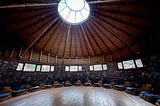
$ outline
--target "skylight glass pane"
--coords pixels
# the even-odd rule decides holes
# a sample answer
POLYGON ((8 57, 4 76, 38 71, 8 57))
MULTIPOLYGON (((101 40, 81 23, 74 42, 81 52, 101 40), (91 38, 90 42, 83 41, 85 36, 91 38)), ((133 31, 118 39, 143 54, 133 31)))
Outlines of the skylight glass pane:
POLYGON ((82 9, 84 10, 81 10, 81 14, 82 14, 84 19, 87 19, 89 15, 88 11, 86 9, 82 9))
POLYGON ((23 63, 18 63, 17 69, 15 70, 19 71, 22 71, 23 67, 23 63))
POLYGON ((36 65, 34 64, 30 64, 26 63, 24 67, 24 71, 35 71, 35 69, 36 65))
POLYGON ((78 24, 86 20, 88 17, 90 13, 90 9, 89 4, 85 1, 87 0, 64 0, 66 1, 62 0, 61 0, 58 5, 58 11, 61 18, 67 22, 71 24, 78 24), (76 12, 76 16, 75 14, 76 12))
POLYGON ((83 9, 83 8, 85 5, 85 0, 66 0, 66 5, 73 10, 77 11, 83 9))
POLYGON ((127 61, 123 61, 123 63, 124 69, 128 69, 135 68, 135 65, 133 60, 129 60, 127 61))
POLYGON ((59 0, 61 4, 62 3, 65 3, 66 0, 59 0))
POLYGON ((97 71, 101 71, 102 69, 102 65, 100 64, 98 65, 94 65, 94 70, 97 71))
POLYGON ((73 11, 71 11, 67 20, 72 23, 72 22, 75 23, 75 12, 73 11))
POLYGON ((51 70, 49 71, 54 71, 54 66, 51 66, 51 70))
POLYGON ((103 70, 107 70, 107 65, 105 64, 103 64, 103 70))
POLYGON ((69 66, 65 66, 65 71, 69 71, 69 66))
POLYGON ((70 10, 67 6, 63 11, 60 12, 61 16, 63 16, 64 19, 68 19, 67 18, 70 12, 70 10))
POLYGON ((136 59, 138 60, 135 60, 136 65, 138 68, 143 67, 143 63, 142 63, 141 59, 136 59))
POLYGON ((58 6, 58 11, 61 12, 64 8, 65 10, 66 4, 65 3, 61 3, 61 6, 58 6))
POLYGON ((123 66, 121 62, 119 62, 118 65, 118 69, 123 69, 123 66))
POLYGON ((78 71, 78 67, 76 66, 70 66, 70 71, 78 71))
POLYGON ((76 23, 78 23, 82 21, 83 19, 83 18, 80 12, 76 12, 76 23))
POLYGON ((90 70, 93 71, 94 70, 92 65, 91 67, 90 65, 90 70))
POLYGON ((50 65, 42 65, 41 73, 42 72, 49 72, 50 70, 50 65))
POLYGON ((40 71, 41 67, 41 65, 37 65, 36 70, 36 71, 40 71))
POLYGON ((82 71, 82 66, 78 66, 78 70, 81 71, 82 71))

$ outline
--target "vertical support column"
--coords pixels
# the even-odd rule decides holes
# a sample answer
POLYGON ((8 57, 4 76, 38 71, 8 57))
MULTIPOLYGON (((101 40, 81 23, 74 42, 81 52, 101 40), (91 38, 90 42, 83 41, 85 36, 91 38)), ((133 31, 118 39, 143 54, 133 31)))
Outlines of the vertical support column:
POLYGON ((23 46, 21 46, 20 49, 18 56, 20 58, 22 58, 22 52, 23 46))
POLYGON ((33 51, 33 47, 30 52, 29 61, 33 60, 32 59, 33 51))
POLYGON ((50 60, 50 53, 48 53, 47 61, 49 64, 50 60))
POLYGON ((10 56, 10 58, 12 58, 14 53, 15 48, 13 46, 10 56))
POLYGON ((57 63, 57 54, 56 56, 56 65, 57 63))
POLYGON ((90 55, 89 57, 89 66, 90 64, 90 55))
POLYGON ((42 50, 40 53, 39 62, 41 62, 43 53, 42 50))

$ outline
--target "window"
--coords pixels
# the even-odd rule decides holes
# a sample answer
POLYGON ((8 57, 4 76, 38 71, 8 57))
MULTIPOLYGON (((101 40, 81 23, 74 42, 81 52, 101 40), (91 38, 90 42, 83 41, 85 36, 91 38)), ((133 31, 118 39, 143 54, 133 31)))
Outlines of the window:
POLYGON ((76 66, 70 66, 70 71, 78 71, 78 67, 76 66))
POLYGON ((123 67, 122 62, 119 62, 118 65, 118 69, 123 69, 123 67))
POLYGON ((135 60, 136 65, 138 68, 143 67, 143 65, 141 59, 136 59, 138 60, 135 60))
POLYGON ((42 65, 41 73, 42 72, 49 72, 50 70, 50 65, 42 65))
POLYGON ((51 67, 50 71, 54 71, 54 66, 51 66, 51 67))
POLYGON ((78 66, 78 71, 82 71, 82 66, 78 66))
POLYGON ((98 65, 94 65, 94 70, 97 71, 101 71, 102 69, 102 65, 100 64, 98 65))
POLYGON ((127 61, 123 61, 123 63, 124 69, 128 69, 135 68, 135 65, 133 60, 129 60, 127 61))
POLYGON ((41 67, 41 65, 37 65, 36 70, 36 71, 40 71, 41 67))
POLYGON ((69 66, 65 66, 65 71, 69 71, 69 66))
POLYGON ((26 63, 24 67, 24 71, 35 71, 35 69, 36 65, 34 64, 30 64, 26 63))
POLYGON ((15 70, 20 71, 22 71, 23 67, 24 64, 22 63, 18 63, 17 69, 15 70))
POLYGON ((107 70, 107 65, 105 64, 103 64, 103 70, 107 70))
POLYGON ((88 17, 90 13, 90 8, 88 4, 85 0, 61 0, 58 5, 58 12, 61 18, 67 22, 71 24, 78 24, 86 20, 88 17))
POLYGON ((92 65, 91 67, 90 65, 90 70, 93 71, 94 70, 92 65))

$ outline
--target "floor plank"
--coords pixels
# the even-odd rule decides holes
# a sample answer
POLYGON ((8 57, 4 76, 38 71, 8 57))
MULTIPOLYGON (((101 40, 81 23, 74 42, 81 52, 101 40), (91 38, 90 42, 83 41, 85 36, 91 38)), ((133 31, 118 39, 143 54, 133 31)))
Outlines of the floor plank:
POLYGON ((134 96, 126 93, 122 91, 112 90, 114 89, 109 89, 98 87, 76 87, 72 86, 74 87, 69 87, 53 88, 30 93, 16 97, 10 99, 2 102, 1 101, 0 106, 154 106, 154 105, 150 103, 145 101, 137 96, 134 96))

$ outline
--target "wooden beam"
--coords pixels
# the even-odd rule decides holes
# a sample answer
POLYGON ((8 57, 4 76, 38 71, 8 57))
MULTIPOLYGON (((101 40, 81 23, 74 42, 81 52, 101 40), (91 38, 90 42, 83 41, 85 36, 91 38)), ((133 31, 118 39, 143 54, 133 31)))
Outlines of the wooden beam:
POLYGON ((68 46, 68 42, 70 34, 70 29, 71 25, 69 25, 68 28, 66 39, 65 44, 63 55, 64 58, 66 50, 66 49, 68 46))
POLYGON ((56 6, 59 4, 57 3, 26 3, 22 4, 12 4, 4 5, 0 5, 0 9, 2 9, 5 8, 3 9, 8 8, 20 8, 29 7, 33 7, 46 6, 56 6))
POLYGON ((39 62, 41 62, 43 53, 43 51, 40 52, 39 62))
POLYGON ((95 4, 104 3, 112 2, 123 1, 121 0, 99 0, 97 1, 91 1, 87 3, 91 4, 95 4))
MULTIPOLYGON (((95 56, 96 54, 96 52, 93 48, 87 36, 85 31, 84 30, 83 25, 80 25, 82 30, 82 32, 84 36, 84 37, 87 42, 86 42, 85 42, 86 48, 88 48, 87 47, 86 43, 90 46, 89 47, 94 53, 95 56)), ((89 56, 89 50, 87 49, 88 53, 89 56)))
POLYGON ((24 55, 36 42, 47 32, 58 19, 60 17, 58 17, 52 21, 41 33, 35 40, 34 38, 34 40, 25 50, 22 55, 24 55))

